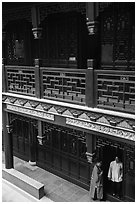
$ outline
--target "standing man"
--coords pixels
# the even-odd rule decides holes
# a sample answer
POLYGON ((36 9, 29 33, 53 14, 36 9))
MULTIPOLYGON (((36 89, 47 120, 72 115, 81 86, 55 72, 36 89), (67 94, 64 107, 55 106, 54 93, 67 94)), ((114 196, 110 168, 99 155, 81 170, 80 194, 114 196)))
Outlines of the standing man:
POLYGON ((111 162, 110 165, 108 173, 108 179, 111 180, 112 184, 113 196, 117 196, 119 199, 121 195, 122 182, 123 176, 123 166, 122 161, 121 163, 118 157, 119 156, 116 156, 114 161, 111 162))
POLYGON ((103 198, 103 172, 101 168, 102 163, 103 162, 98 160, 95 165, 92 172, 91 180, 90 185, 90 189, 89 196, 91 200, 102 200, 103 198))

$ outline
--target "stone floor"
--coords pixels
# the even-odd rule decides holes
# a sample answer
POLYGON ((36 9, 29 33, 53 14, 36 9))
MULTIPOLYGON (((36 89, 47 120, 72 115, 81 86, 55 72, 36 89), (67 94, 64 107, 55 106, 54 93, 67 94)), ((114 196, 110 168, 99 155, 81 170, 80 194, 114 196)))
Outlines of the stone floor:
MULTIPOLYGON (((86 190, 72 183, 67 181, 43 169, 36 166, 30 166, 30 164, 16 157, 14 157, 14 168, 19 171, 42 183, 44 184, 45 196, 55 202, 93 202, 89 200, 89 192, 86 190)), ((3 152, 2 159, 3 164, 4 162, 4 154, 3 152)))
POLYGON ((11 183, 6 180, 2 179, 2 202, 27 202, 25 203, 32 202, 54 202, 52 201, 48 198, 44 196, 44 197, 39 200, 37 199, 33 196, 24 191, 11 183))

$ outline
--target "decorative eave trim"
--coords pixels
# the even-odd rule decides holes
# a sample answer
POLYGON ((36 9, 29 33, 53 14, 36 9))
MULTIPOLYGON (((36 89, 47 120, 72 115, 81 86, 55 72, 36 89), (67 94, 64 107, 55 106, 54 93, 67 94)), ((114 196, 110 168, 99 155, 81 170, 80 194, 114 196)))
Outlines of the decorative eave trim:
MULTIPOLYGON (((72 109, 69 103, 69 106, 64 106, 67 104, 63 102, 63 107, 61 106, 59 102, 53 103, 53 101, 50 101, 50 105, 46 100, 34 98, 30 97, 21 98, 22 96, 14 97, 10 95, 10 96, 3 94, 3 103, 7 104, 7 110, 8 110, 19 113, 26 114, 29 116, 34 116, 38 118, 45 119, 52 121, 54 121, 55 116, 58 115, 65 118, 66 122, 66 124, 72 126, 90 130, 93 131, 102 133, 113 136, 120 137, 124 139, 126 139, 134 141, 135 139, 135 123, 134 119, 125 118, 116 116, 112 116, 111 114, 105 114, 101 112, 99 113, 93 111, 95 109, 92 109, 92 111, 87 111, 86 108, 87 107, 75 108, 74 104, 72 109)), ((77 104, 76 107, 78 107, 77 104)))
POLYGON ((135 115, 133 114, 124 113, 116 111, 107 110, 98 108, 93 108, 85 106, 73 104, 65 102, 58 101, 45 99, 40 99, 35 97, 23 95, 16 94, 3 92, 2 95, 2 97, 14 97, 18 99, 22 99, 32 101, 46 104, 59 106, 68 108, 73 109, 80 110, 86 112, 90 112, 96 114, 103 114, 113 117, 118 117, 128 119, 135 120, 135 115))

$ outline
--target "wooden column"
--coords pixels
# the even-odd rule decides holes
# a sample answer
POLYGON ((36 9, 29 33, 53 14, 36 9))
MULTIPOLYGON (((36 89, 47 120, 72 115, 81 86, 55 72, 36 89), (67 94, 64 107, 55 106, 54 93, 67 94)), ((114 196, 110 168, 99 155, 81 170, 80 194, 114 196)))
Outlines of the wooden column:
POLYGON ((7 92, 7 74, 5 66, 5 63, 6 59, 4 58, 2 58, 2 92, 7 92))
POLYGON ((4 29, 2 31, 2 92, 6 92, 7 88, 5 87, 7 87, 6 80, 6 71, 5 66, 6 60, 5 47, 6 33, 4 29))
POLYGON ((45 138, 46 137, 42 135, 42 121, 39 121, 38 119, 38 134, 37 138, 39 143, 39 145, 43 145, 43 143, 45 138))
POLYGON ((12 168, 14 167, 13 162, 13 148, 12 133, 12 127, 9 122, 9 118, 8 114, 5 110, 6 106, 5 108, 5 104, 3 105, 2 114, 2 120, 3 128, 4 140, 4 144, 5 160, 5 168, 8 169, 12 168))
POLYGON ((95 162, 94 161, 94 159, 96 155, 95 156, 96 144, 96 139, 95 135, 94 135, 87 133, 86 134, 86 138, 87 152, 86 153, 88 162, 91 163, 95 162))
POLYGON ((34 166, 35 164, 36 166, 36 139, 35 130, 32 122, 30 122, 29 125, 29 161, 30 165, 34 166))
POLYGON ((41 86, 40 71, 40 67, 41 63, 40 65, 41 61, 40 59, 35 59, 35 89, 36 93, 35 94, 37 98, 41 98, 41 86))
POLYGON ((96 2, 87 2, 86 5, 86 14, 87 26, 89 33, 88 39, 88 43, 87 47, 88 47, 87 65, 88 71, 87 69, 86 86, 86 105, 89 107, 94 107, 95 103, 94 102, 94 68, 95 70, 98 66, 99 58, 99 49, 98 28, 98 23, 97 19, 98 15, 98 3, 96 2))
POLYGON ((90 107, 94 107, 94 80, 93 82, 94 78, 93 76, 94 76, 93 64, 93 60, 91 59, 87 61, 88 68, 86 74, 86 106, 90 107))
POLYGON ((34 36, 35 42, 35 57, 36 59, 40 59, 41 58, 40 53, 40 41, 42 38, 42 28, 40 26, 40 19, 39 6, 38 8, 35 4, 31 9, 32 25, 33 26, 32 31, 34 36))

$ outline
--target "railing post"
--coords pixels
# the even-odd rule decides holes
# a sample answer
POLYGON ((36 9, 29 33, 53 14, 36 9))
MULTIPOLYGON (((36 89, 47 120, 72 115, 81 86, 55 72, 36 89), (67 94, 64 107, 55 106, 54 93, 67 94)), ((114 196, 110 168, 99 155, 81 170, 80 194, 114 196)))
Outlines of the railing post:
POLYGON ((37 98, 41 98, 41 90, 40 81, 41 83, 40 76, 40 66, 41 60, 39 59, 35 59, 35 94, 37 98))
POLYGON ((86 77, 86 106, 90 107, 94 107, 94 81, 93 81, 94 79, 93 74, 94 76, 93 61, 94 63, 93 59, 88 59, 87 62, 88 70, 87 68, 86 77))

